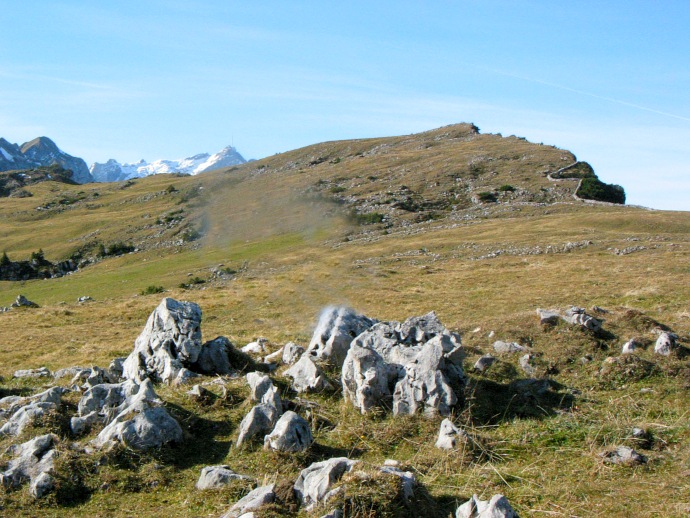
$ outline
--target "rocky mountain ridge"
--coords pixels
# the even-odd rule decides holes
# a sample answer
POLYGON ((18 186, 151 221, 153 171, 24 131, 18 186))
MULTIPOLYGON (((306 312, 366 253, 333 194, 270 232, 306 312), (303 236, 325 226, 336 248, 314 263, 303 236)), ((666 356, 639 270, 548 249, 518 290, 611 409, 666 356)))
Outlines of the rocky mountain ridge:
POLYGON ((70 155, 63 151, 49 138, 42 136, 20 145, 8 142, 5 138, 0 138, 0 171, 19 170, 30 169, 43 166, 50 166, 55 164, 72 171, 72 180, 78 183, 88 183, 94 181, 84 160, 70 155))
POLYGON ((95 163, 91 165, 90 172, 96 182, 107 182, 120 181, 148 176, 153 174, 180 173, 194 175, 215 169, 243 164, 247 160, 232 146, 228 146, 213 155, 206 153, 200 153, 187 158, 172 160, 160 159, 149 163, 142 159, 138 162, 133 164, 121 163, 114 159, 110 159, 104 163, 95 163))

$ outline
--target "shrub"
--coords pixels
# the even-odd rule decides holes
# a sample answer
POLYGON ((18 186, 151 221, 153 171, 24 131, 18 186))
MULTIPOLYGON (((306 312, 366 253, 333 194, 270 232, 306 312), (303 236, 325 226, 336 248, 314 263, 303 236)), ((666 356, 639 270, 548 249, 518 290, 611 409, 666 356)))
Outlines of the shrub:
POLYGON ((513 186, 508 184, 503 184, 505 185, 500 186, 498 190, 501 192, 513 192, 516 190, 513 186))
POLYGON ((376 224, 383 222, 385 217, 382 213, 375 212, 363 214, 353 213, 353 217, 356 223, 361 225, 376 224))
POLYGON ((626 197, 624 189, 618 185, 602 183, 597 177, 587 177, 582 180, 579 188, 575 194, 581 198, 592 200, 608 202, 620 204, 625 204, 626 197))
POLYGON ((6 252, 3 252, 2 257, 1 259, 0 257, 0 267, 4 267, 8 266, 12 263, 8 256, 6 252))
POLYGON ((164 292, 165 290, 162 286, 150 285, 144 289, 140 292, 140 295, 144 296, 146 295, 159 294, 164 292))
POLYGON ((135 247, 131 244, 126 243, 119 241, 107 246, 100 242, 97 249, 97 256, 102 257, 123 255, 134 251, 135 247))
POLYGON ((496 195, 492 192, 485 191, 483 192, 478 193, 478 199, 482 202, 486 203, 491 202, 496 202, 497 200, 496 195))

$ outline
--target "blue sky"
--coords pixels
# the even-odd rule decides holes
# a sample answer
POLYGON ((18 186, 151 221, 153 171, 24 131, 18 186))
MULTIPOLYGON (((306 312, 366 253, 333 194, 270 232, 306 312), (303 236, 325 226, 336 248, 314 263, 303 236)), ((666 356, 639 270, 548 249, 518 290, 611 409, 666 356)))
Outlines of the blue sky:
POLYGON ((479 0, 475 1, 315 2, 155 1, 9 0, 0 15, 0 136, 18 144, 42 134, 51 138, 64 150, 90 163, 115 158, 122 162, 184 157, 201 152, 216 152, 232 142, 246 158, 258 158, 327 140, 408 134, 458 122, 474 122, 484 132, 513 134, 567 149, 591 163, 601 180, 625 186, 629 203, 664 209, 690 210, 690 1, 580 1, 576 2, 479 0))

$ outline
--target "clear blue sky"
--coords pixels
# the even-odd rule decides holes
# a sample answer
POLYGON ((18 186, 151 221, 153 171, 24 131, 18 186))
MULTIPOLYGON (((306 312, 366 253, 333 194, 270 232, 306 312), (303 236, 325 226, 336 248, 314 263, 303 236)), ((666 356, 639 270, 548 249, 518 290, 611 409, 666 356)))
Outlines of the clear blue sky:
POLYGON ((664 209, 690 210, 690 0, 563 1, 539 0, 289 2, 279 1, 147 1, 7 0, 0 13, 0 136, 18 144, 42 134, 51 138, 64 150, 88 161, 179 158, 206 151, 214 153, 232 142, 246 158, 257 158, 327 140, 408 134, 458 122, 475 122, 483 132, 513 134, 564 148, 591 163, 602 180, 625 186, 629 203, 664 209))

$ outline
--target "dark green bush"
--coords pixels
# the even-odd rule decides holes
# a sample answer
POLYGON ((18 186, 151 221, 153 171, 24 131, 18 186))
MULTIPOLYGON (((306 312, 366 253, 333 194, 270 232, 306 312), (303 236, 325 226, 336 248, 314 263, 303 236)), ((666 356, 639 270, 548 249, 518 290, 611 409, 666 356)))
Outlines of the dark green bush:
POLYGON ((496 195, 492 192, 484 191, 486 192, 481 192, 477 195, 480 201, 485 203, 492 202, 496 202, 497 200, 496 195))
POLYGON ((140 293, 140 295, 144 296, 146 295, 159 294, 164 292, 166 290, 161 286, 151 285, 143 289, 140 293))
POLYGON ((375 212, 363 214, 353 213, 353 217, 356 223, 361 225, 376 224, 383 222, 385 217, 382 213, 375 212))
POLYGON ((582 180, 579 188, 576 193, 580 198, 599 201, 621 204, 625 204, 626 197, 624 189, 618 185, 602 183, 597 177, 587 177, 582 180))
POLYGON ((503 184, 505 185, 500 186, 498 190, 501 192, 513 192, 516 190, 514 186, 507 184, 503 184))
POLYGON ((330 192, 334 194, 345 192, 347 190, 345 187, 339 186, 335 186, 330 189, 330 192))

